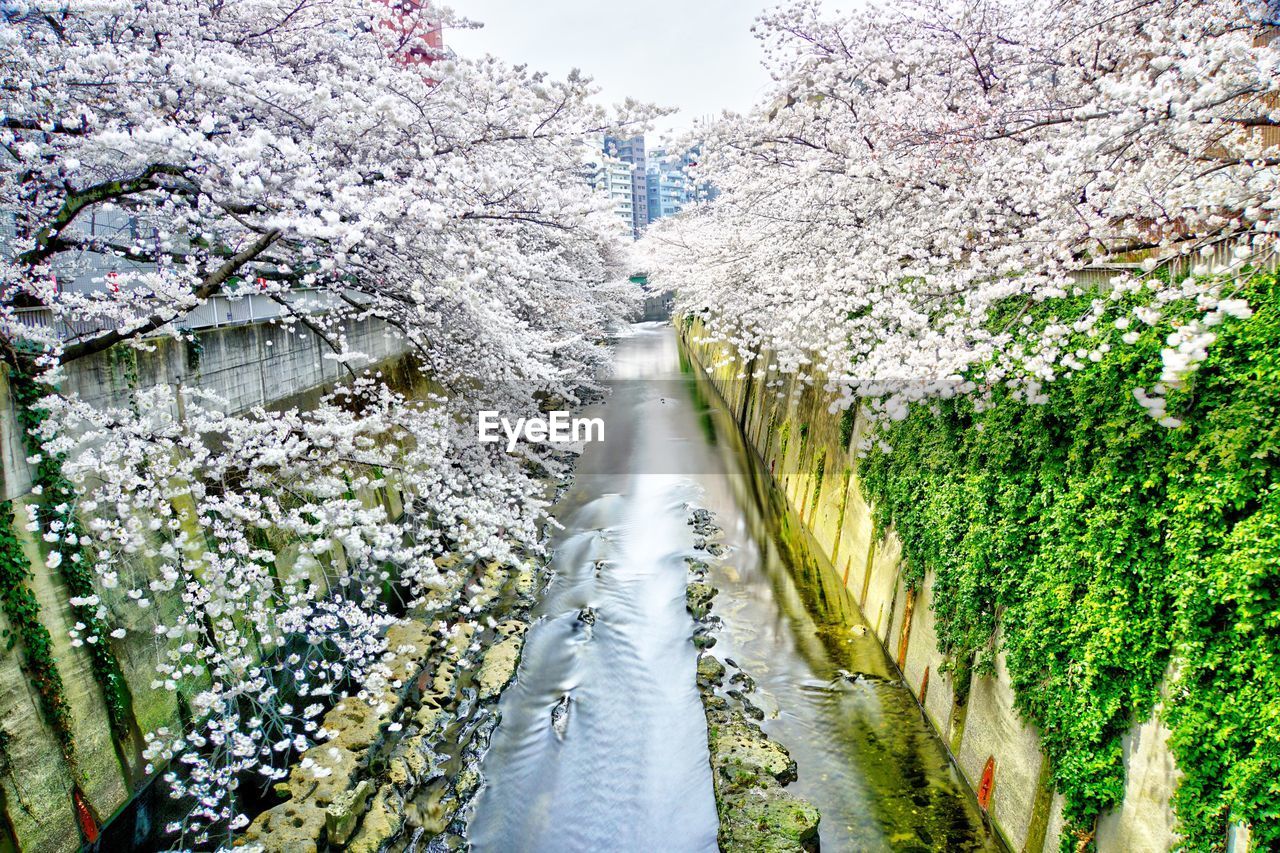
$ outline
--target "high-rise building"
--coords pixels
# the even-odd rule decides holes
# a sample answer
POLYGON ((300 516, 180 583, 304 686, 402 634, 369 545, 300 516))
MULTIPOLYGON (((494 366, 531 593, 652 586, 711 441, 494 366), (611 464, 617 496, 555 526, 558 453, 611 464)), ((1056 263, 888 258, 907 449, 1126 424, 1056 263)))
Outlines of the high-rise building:
POLYGON ((654 149, 649 155, 647 169, 648 197, 648 219, 650 223, 661 218, 677 214, 695 202, 711 200, 715 195, 715 189, 707 182, 696 180, 697 162, 701 151, 696 147, 680 155, 673 155, 662 149, 654 149))
POLYGON ((677 214, 696 201, 708 200, 714 196, 714 190, 705 182, 697 182, 694 176, 699 152, 696 147, 680 155, 673 155, 659 148, 646 153, 645 137, 640 135, 627 138, 611 136, 596 137, 586 175, 588 182, 599 191, 607 193, 618 217, 628 222, 634 237, 638 239, 647 226, 658 219, 677 214))
POLYGON ((604 141, 605 154, 632 166, 632 204, 633 220, 632 224, 633 236, 638 238, 650 220, 648 210, 648 191, 645 146, 645 138, 642 134, 628 138, 605 136, 604 141))
POLYGON ((588 182, 597 192, 608 196, 614 214, 635 234, 635 217, 633 192, 635 169, 633 165, 600 151, 585 164, 585 176, 588 182))
POLYGON ((647 167, 648 201, 648 222, 677 214, 690 202, 689 181, 685 169, 684 159, 671 156, 661 149, 652 152, 649 158, 647 167))

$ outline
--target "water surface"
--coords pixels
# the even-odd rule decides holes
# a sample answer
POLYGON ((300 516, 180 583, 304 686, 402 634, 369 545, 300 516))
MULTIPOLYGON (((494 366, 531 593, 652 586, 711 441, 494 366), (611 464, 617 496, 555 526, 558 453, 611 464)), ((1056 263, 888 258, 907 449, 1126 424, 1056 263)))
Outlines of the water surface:
POLYGON ((824 851, 995 850, 972 799, 834 572, 808 553, 803 534, 768 485, 757 459, 742 445, 732 419, 706 383, 681 373, 674 329, 664 324, 639 324, 618 342, 616 380, 610 401, 588 413, 606 420, 606 442, 587 446, 558 515, 565 528, 554 544, 554 579, 535 616, 517 681, 500 700, 501 719, 482 769, 488 782, 471 824, 471 840, 480 851, 699 851, 716 849, 716 825, 703 714, 694 684, 696 657, 684 604, 685 558, 700 556, 687 521, 690 504, 715 512, 730 552, 711 572, 719 593, 713 611, 725 620, 714 653, 741 666, 759 685, 751 700, 766 712, 761 726, 789 749, 799 765, 799 779, 790 789, 812 801, 822 813, 821 840, 824 851), (553 710, 570 696, 561 739, 552 723, 553 710), (587 627, 579 615, 590 606, 596 625, 587 627))
POLYGON ((556 510, 564 529, 555 539, 554 579, 534 615, 517 678, 499 702, 501 719, 482 767, 487 782, 469 832, 478 851, 715 851, 717 826, 703 712, 695 683, 696 651, 689 640, 694 626, 684 607, 685 557, 694 554, 687 504, 699 498, 699 486, 672 457, 692 448, 685 435, 689 402, 665 399, 678 375, 671 328, 661 324, 641 324, 619 341, 613 393, 605 404, 583 413, 606 418, 606 442, 588 445, 578 465, 574 484, 556 510), (553 711, 570 696, 560 735, 552 724, 553 711), (588 607, 594 611, 594 625, 586 625, 580 615, 588 607))

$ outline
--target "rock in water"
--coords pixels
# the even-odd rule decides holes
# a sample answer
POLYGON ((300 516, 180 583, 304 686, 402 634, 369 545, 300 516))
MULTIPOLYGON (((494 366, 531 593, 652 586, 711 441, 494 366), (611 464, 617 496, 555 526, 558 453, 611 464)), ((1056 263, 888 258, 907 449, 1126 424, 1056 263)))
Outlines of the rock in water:
POLYGON ((703 655, 698 658, 697 670, 698 686, 709 689, 719 686, 722 682, 726 671, 724 666, 714 657, 710 655, 703 655))
POLYGON ((581 609, 577 614, 574 629, 581 632, 581 637, 583 641, 588 641, 592 639, 597 618, 596 612, 593 608, 588 606, 581 609))
POLYGON ((564 693, 553 708, 551 714, 551 722, 552 728, 558 740, 563 741, 567 729, 569 712, 570 705, 572 701, 572 696, 568 693, 564 693))
POLYGON ((686 588, 686 608, 696 621, 706 620, 712 605, 713 600, 717 593, 716 589, 708 584, 700 582, 690 582, 686 588))
POLYGON ((688 520, 688 524, 692 526, 696 534, 705 537, 714 535, 722 531, 714 524, 713 520, 714 516, 708 510, 699 508, 694 510, 688 520))

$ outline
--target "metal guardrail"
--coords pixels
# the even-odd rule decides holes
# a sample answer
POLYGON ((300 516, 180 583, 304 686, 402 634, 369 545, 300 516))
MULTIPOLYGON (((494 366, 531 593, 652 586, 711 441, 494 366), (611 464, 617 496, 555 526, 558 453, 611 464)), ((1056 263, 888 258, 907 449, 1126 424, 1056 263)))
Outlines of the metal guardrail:
MULTIPOLYGON (((169 325, 178 328, 196 330, 258 323, 287 315, 290 311, 299 314, 311 314, 324 313, 341 302, 339 296, 326 289, 301 289, 288 292, 285 298, 289 309, 264 294, 214 295, 187 314, 176 319, 169 325)), ((12 309, 11 319, 6 317, 7 324, 13 323, 28 328, 56 329, 58 336, 63 340, 87 337, 114 329, 117 325, 99 321, 77 321, 55 320, 53 311, 45 307, 12 309)))

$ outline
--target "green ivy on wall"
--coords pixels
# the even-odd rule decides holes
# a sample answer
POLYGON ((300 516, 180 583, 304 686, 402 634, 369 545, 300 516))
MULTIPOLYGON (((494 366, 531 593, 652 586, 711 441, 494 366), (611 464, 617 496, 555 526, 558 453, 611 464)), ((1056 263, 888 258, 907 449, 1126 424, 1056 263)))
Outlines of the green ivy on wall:
POLYGON ((86 626, 81 634, 95 678, 101 689, 113 733, 120 737, 128 737, 131 700, 121 669, 112 649, 106 626, 98 616, 96 606, 80 602, 95 596, 90 554, 84 549, 87 536, 76 512, 77 496, 73 486, 62 473, 63 457, 45 451, 38 436, 49 412, 38 404, 48 390, 25 372, 11 370, 10 375, 11 391, 28 454, 38 458, 33 478, 33 491, 39 495, 36 517, 41 531, 57 530, 61 536, 55 547, 61 558, 57 567, 73 600, 72 609, 77 621, 86 626))
POLYGON ((816 509, 820 496, 825 474, 825 465, 826 459, 824 455, 819 458, 814 471, 814 482, 811 505, 816 509))
POLYGON ((841 447, 845 451, 849 450, 855 425, 855 416, 856 412, 854 408, 850 407, 842 410, 839 425, 839 432, 841 447))
POLYGON ((184 328, 179 331, 184 345, 186 367, 190 372, 199 373, 204 351, 204 346, 202 337, 192 330, 184 328))
MULTIPOLYGON (((1184 386, 1168 393, 1168 411, 1185 422, 1175 430, 1158 425, 1136 402, 1132 389, 1156 384, 1168 322, 1146 329, 1136 346, 1117 346, 1102 360, 1046 387, 1047 404, 1026 404, 1003 390, 983 409, 965 399, 915 406, 907 419, 878 432, 892 450, 872 449, 858 469, 881 531, 892 523, 903 543, 909 584, 916 585, 932 570, 939 645, 960 678, 993 671, 997 623, 1019 710, 1038 727, 1070 829, 1063 848, 1090 844, 1097 816, 1118 804, 1125 788, 1121 736, 1154 709, 1167 679, 1163 714, 1183 777, 1174 801, 1185 849, 1224 851, 1230 823, 1249 822, 1257 849, 1280 849, 1280 516, 1280 284, 1273 273, 1249 280, 1244 295, 1256 311, 1251 319, 1223 323, 1208 359, 1184 386)), ((1037 308, 1037 322, 1050 322, 1057 305, 1037 308)))
POLYGON ((8 623, 7 648, 21 645, 23 666, 39 696, 42 713, 54 732, 67 763, 75 763, 75 745, 71 725, 71 712, 65 696, 63 682, 56 666, 51 635, 39 618, 40 606, 29 585, 30 567, 20 542, 13 529, 13 504, 4 500, 0 505, 0 603, 8 623))

